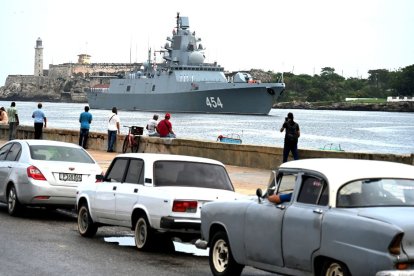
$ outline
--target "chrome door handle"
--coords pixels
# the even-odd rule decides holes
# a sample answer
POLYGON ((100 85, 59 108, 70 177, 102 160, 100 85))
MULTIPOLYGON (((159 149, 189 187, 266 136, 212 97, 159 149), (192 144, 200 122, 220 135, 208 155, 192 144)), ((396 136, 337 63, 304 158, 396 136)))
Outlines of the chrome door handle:
POLYGON ((323 210, 318 208, 316 209, 314 209, 313 212, 318 214, 322 214, 323 212, 323 210))

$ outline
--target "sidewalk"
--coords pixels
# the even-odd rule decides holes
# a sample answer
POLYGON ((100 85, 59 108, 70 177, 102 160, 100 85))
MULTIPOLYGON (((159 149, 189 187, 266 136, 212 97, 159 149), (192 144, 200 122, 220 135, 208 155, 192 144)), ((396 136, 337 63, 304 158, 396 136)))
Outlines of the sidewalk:
MULTIPOLYGON (((257 188, 266 189, 270 176, 270 171, 268 170, 250 168, 244 167, 232 166, 226 165, 226 168, 229 174, 231 180, 235 188, 236 192, 249 195, 255 195, 257 188)), ((94 158, 99 164, 105 172, 112 160, 118 153, 109 153, 105 151, 87 150, 94 158)))
MULTIPOLYGON (((237 192, 248 195, 255 195, 257 188, 266 189, 270 176, 270 171, 268 170, 259 169, 226 165, 227 170, 234 187, 237 192)), ((118 153, 109 153, 105 151, 91 150, 87 150, 94 158, 99 164, 104 171, 106 171, 112 160, 118 153)), ((0 140, 0 145, 3 145, 8 141, 0 140)))

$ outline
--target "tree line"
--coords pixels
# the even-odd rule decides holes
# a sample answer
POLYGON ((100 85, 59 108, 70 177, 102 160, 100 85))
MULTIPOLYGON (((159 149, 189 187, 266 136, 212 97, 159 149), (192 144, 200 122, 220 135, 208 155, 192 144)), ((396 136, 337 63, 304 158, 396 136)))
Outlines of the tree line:
MULTIPOLYGON (((336 73, 334 68, 330 67, 325 67, 321 69, 320 75, 315 74, 313 76, 305 74, 296 75, 292 73, 284 73, 283 77, 286 84, 286 91, 278 101, 299 101, 318 102, 323 101, 340 102, 345 101, 345 98, 376 98, 385 99, 389 96, 414 96, 414 64, 395 71, 391 71, 383 69, 368 70, 368 79, 358 78, 346 78, 336 73)), ((280 74, 274 74, 273 81, 280 80, 280 74)))

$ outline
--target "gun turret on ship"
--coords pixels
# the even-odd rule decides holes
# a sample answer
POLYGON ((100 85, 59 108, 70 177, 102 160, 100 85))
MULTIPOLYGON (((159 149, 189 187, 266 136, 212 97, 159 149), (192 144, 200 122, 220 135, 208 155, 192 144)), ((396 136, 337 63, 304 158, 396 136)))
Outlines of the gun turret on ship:
POLYGON ((283 93, 285 86, 284 82, 272 83, 263 83, 256 81, 247 73, 240 72, 234 75, 231 80, 227 79, 224 73, 224 68, 216 63, 205 63, 204 47, 201 43, 201 39, 196 37, 195 32, 190 31, 188 17, 182 17, 177 13, 175 28, 172 37, 167 37, 167 42, 162 50, 156 51, 162 54, 164 61, 159 64, 151 60, 151 49, 148 53, 148 60, 141 69, 131 73, 122 78, 111 79, 109 87, 105 88, 100 87, 92 88, 87 91, 88 102, 91 108, 100 109, 110 109, 114 106, 122 110, 201 113, 255 114, 268 114, 274 101, 283 93))

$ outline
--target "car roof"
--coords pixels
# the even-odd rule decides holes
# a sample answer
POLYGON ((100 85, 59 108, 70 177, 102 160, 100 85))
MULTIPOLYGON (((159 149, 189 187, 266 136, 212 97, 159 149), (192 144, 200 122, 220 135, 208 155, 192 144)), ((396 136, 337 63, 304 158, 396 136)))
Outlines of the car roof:
POLYGON ((194 162, 209 163, 224 166, 224 164, 219 161, 212 159, 207 158, 190 156, 182 155, 169 154, 147 153, 125 153, 127 154, 123 154, 117 155, 117 157, 121 157, 138 158, 143 159, 146 161, 153 162, 162 160, 173 161, 181 161, 194 162))
POLYGON ((306 159, 287 162, 281 165, 280 168, 298 169, 302 169, 319 172, 326 176, 331 185, 341 185, 350 181, 358 179, 377 178, 391 178, 414 179, 414 166, 405 164, 385 161, 364 160, 356 159, 346 159, 324 158, 316 158, 314 159, 306 159))
POLYGON ((27 139, 22 140, 18 139, 19 140, 13 140, 9 142, 13 142, 27 143, 29 146, 34 145, 45 145, 62 146, 69 147, 80 148, 80 146, 76 144, 65 142, 56 141, 52 140, 43 140, 27 139))

